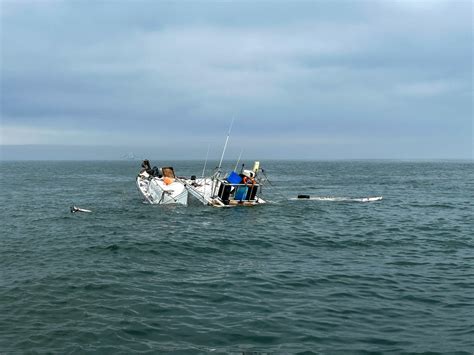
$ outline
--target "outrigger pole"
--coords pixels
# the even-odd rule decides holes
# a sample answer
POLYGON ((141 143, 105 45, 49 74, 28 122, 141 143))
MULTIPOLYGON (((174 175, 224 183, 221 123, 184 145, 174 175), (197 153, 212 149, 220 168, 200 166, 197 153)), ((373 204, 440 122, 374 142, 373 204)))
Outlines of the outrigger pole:
POLYGON ((219 170, 220 170, 224 156, 227 146, 230 135, 234 120, 235 116, 233 116, 229 129, 228 133, 223 150, 219 164, 218 169, 219 170))

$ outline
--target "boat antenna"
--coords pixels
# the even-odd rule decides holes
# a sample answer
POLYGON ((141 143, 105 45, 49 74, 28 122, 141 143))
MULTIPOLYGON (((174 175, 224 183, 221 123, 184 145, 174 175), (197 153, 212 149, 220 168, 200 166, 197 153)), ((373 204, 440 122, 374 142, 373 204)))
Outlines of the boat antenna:
POLYGON ((206 167, 208 159, 210 148, 210 144, 208 144, 208 147, 205 161, 202 173, 202 177, 204 177, 206 167))
POLYGON ((235 116, 233 116, 229 129, 225 143, 223 150, 218 167, 217 169, 220 170, 224 156, 227 146, 230 135, 234 120, 235 116))
POLYGON ((237 171, 237 167, 239 163, 243 152, 243 148, 242 148, 239 156, 235 166, 234 169, 234 171, 237 171))

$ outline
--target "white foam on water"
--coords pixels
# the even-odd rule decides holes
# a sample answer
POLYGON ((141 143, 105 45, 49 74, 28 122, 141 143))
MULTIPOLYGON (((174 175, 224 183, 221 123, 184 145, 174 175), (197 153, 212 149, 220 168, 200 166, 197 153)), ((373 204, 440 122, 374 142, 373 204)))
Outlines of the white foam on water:
POLYGON ((373 197, 354 198, 348 197, 320 197, 298 198, 290 198, 290 200, 301 200, 306 201, 304 200, 321 201, 342 202, 373 202, 382 200, 384 198, 381 196, 377 196, 373 197))

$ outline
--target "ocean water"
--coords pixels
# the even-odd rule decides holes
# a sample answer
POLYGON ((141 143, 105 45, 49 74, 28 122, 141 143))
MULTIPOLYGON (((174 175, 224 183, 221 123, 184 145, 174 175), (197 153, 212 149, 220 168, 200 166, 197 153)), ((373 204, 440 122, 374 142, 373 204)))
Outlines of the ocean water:
MULTIPOLYGON (((473 221, 474 182, 472 162, 337 161, 333 162, 261 161, 272 184, 263 190, 268 205, 251 208, 218 209, 194 204, 190 206, 153 206, 142 204, 134 181, 140 162, 117 161, 113 162, 1 162, 0 313, 0 353, 114 354, 145 353, 236 353, 385 353, 454 352, 472 354, 474 350, 474 244, 473 221), (69 207, 74 204, 94 212, 70 214, 69 207), (369 196, 383 196, 383 201, 359 202, 355 199, 369 196), (290 200, 298 194, 310 194, 315 200, 290 200)), ((202 162, 160 162, 174 167, 178 175, 201 174, 202 162)))

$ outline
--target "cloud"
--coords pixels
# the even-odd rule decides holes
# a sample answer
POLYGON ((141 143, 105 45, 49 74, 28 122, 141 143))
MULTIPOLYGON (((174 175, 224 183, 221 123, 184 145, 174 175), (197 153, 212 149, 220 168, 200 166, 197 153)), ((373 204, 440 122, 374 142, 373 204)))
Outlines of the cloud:
MULTIPOLYGON (((250 139, 280 137, 279 141, 296 155, 301 152, 293 142, 298 139, 313 140, 315 149, 320 139, 335 142, 334 137, 342 136, 363 146, 361 136, 373 133, 391 139, 394 135, 407 136, 450 132, 449 140, 459 140, 459 133, 472 128, 472 27, 470 2, 427 1, 415 6, 409 1, 385 2, 339 2, 335 5, 322 2, 306 2, 220 3, 199 1, 183 7, 169 3, 145 1, 135 3, 103 1, 92 7, 86 1, 68 2, 57 1, 33 3, 2 2, 1 101, 2 127, 29 130, 31 142, 64 143, 63 136, 71 136, 82 145, 93 142, 138 144, 142 137, 173 141, 177 135, 196 141, 208 141, 224 134, 232 116, 237 115, 235 134, 250 139)), ((462 135, 465 148, 470 146, 469 139, 462 135)))
POLYGON ((395 90, 399 95, 417 97, 441 97, 446 94, 455 91, 457 91, 460 85, 458 84, 446 81, 435 80, 433 81, 427 81, 419 82, 407 83, 397 86, 395 90))
POLYGON ((91 131, 64 129, 59 129, 29 126, 2 126, 1 133, 1 145, 27 145, 50 144, 65 145, 69 144, 76 145, 95 145, 103 143, 103 133, 91 131))

